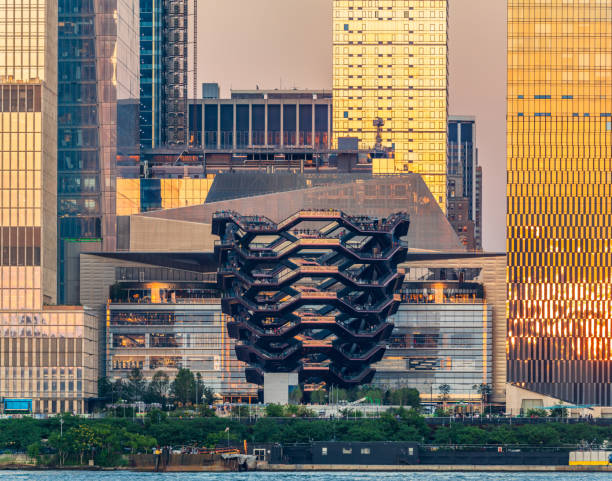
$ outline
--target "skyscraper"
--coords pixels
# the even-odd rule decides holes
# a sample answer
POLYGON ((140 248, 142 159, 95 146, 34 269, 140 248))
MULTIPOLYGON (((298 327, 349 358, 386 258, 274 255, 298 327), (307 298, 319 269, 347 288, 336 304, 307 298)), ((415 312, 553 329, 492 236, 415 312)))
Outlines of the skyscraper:
POLYGON ((4 402, 4 411, 63 412, 83 412, 87 398, 96 394, 97 368, 94 358, 96 329, 93 318, 81 308, 51 307, 56 303, 57 281, 57 92, 58 40, 57 36, 58 6, 55 0, 13 0, 0 2, 0 329, 0 397, 4 402))
POLYGON ((508 226, 508 380, 516 386, 578 404, 610 405, 612 401, 612 257, 611 249, 612 227, 612 8, 610 0, 508 0, 508 226))
POLYGON ((478 165, 478 152, 476 148, 476 123, 474 117, 460 116, 450 116, 448 123, 447 190, 447 216, 465 247, 470 250, 482 250, 481 227, 481 169, 478 165))
POLYGON ((188 44, 188 21, 189 9, 188 0, 141 0, 140 5, 140 28, 141 32, 140 51, 141 90, 140 99, 140 139, 142 148, 150 149, 166 145, 182 145, 186 144, 187 128, 188 44))
POLYGON ((4 309, 41 309, 43 305, 56 303, 56 178, 57 160, 56 155, 57 127, 55 119, 57 104, 57 1, 48 0, 22 1, 0 2, 0 76, 2 99, 1 110, 2 165, 0 206, 2 233, 0 240, 2 247, 1 265, 0 305, 4 309))
POLYGON ((58 0, 58 250, 59 302, 78 304, 78 255, 81 250, 114 250, 116 246, 115 187, 116 183, 117 99, 138 99, 138 0, 115 0, 111 1, 87 0, 75 3, 71 0, 58 0))
POLYGON ((405 0, 397 1, 333 0, 333 127, 335 140, 341 137, 359 137, 361 148, 371 148, 377 145, 393 149, 394 153, 386 158, 374 160, 374 173, 381 174, 412 172, 421 174, 442 209, 446 210, 447 53, 447 0, 405 0))

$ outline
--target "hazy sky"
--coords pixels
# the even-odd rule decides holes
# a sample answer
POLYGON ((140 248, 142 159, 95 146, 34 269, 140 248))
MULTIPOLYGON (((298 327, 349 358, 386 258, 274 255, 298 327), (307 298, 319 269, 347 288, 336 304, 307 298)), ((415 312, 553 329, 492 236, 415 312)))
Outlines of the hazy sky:
MULTIPOLYGON (((198 82, 219 82, 223 96, 231 89, 272 88, 332 88, 331 10, 332 0, 199 0, 198 82)), ((480 163, 483 167, 484 198, 483 203, 484 248, 489 251, 505 251, 505 203, 506 181, 505 165, 506 27, 506 0, 450 0, 450 113, 458 115, 475 115, 477 120, 477 139, 480 163)))

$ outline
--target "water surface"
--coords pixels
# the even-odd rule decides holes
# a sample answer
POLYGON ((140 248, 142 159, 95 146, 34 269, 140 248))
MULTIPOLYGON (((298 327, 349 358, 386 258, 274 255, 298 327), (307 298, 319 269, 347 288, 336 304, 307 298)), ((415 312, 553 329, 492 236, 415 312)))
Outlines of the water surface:
POLYGON ((122 472, 46 471, 0 471, 0 481, 160 481, 425 481, 545 481, 549 480, 560 481, 611 481, 612 477, 610 473, 492 473, 488 472, 458 473, 403 472, 399 473, 323 472, 276 473, 268 472, 230 473, 152 473, 122 472))

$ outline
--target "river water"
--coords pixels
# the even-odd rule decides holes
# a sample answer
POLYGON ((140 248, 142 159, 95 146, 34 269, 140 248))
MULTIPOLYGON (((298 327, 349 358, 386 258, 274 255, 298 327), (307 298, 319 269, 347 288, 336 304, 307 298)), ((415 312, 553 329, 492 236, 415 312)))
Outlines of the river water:
POLYGON ((610 481, 612 477, 610 473, 480 473, 393 473, 325 472, 275 473, 267 472, 235 473, 157 473, 115 472, 51 471, 0 471, 0 481, 160 481, 425 481, 544 481, 548 480, 561 481, 610 481))

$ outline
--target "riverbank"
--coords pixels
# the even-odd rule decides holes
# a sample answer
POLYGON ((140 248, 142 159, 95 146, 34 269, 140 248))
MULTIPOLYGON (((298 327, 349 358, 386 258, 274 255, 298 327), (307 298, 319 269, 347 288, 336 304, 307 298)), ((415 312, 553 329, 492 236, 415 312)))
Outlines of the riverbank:
MULTIPOLYGON (((462 472, 467 473, 471 472, 524 473, 542 473, 547 472, 570 473, 612 473, 612 466, 528 466, 506 465, 491 466, 475 465, 344 465, 270 465, 263 463, 254 470, 258 472, 390 472, 462 472)), ((152 468, 120 467, 100 467, 92 466, 53 468, 38 466, 27 465, 0 466, 0 471, 111 471, 134 472, 153 472, 152 468)), ((193 473, 204 472, 217 473, 238 472, 219 466, 170 466, 163 472, 172 473, 182 472, 187 473, 193 473)))

